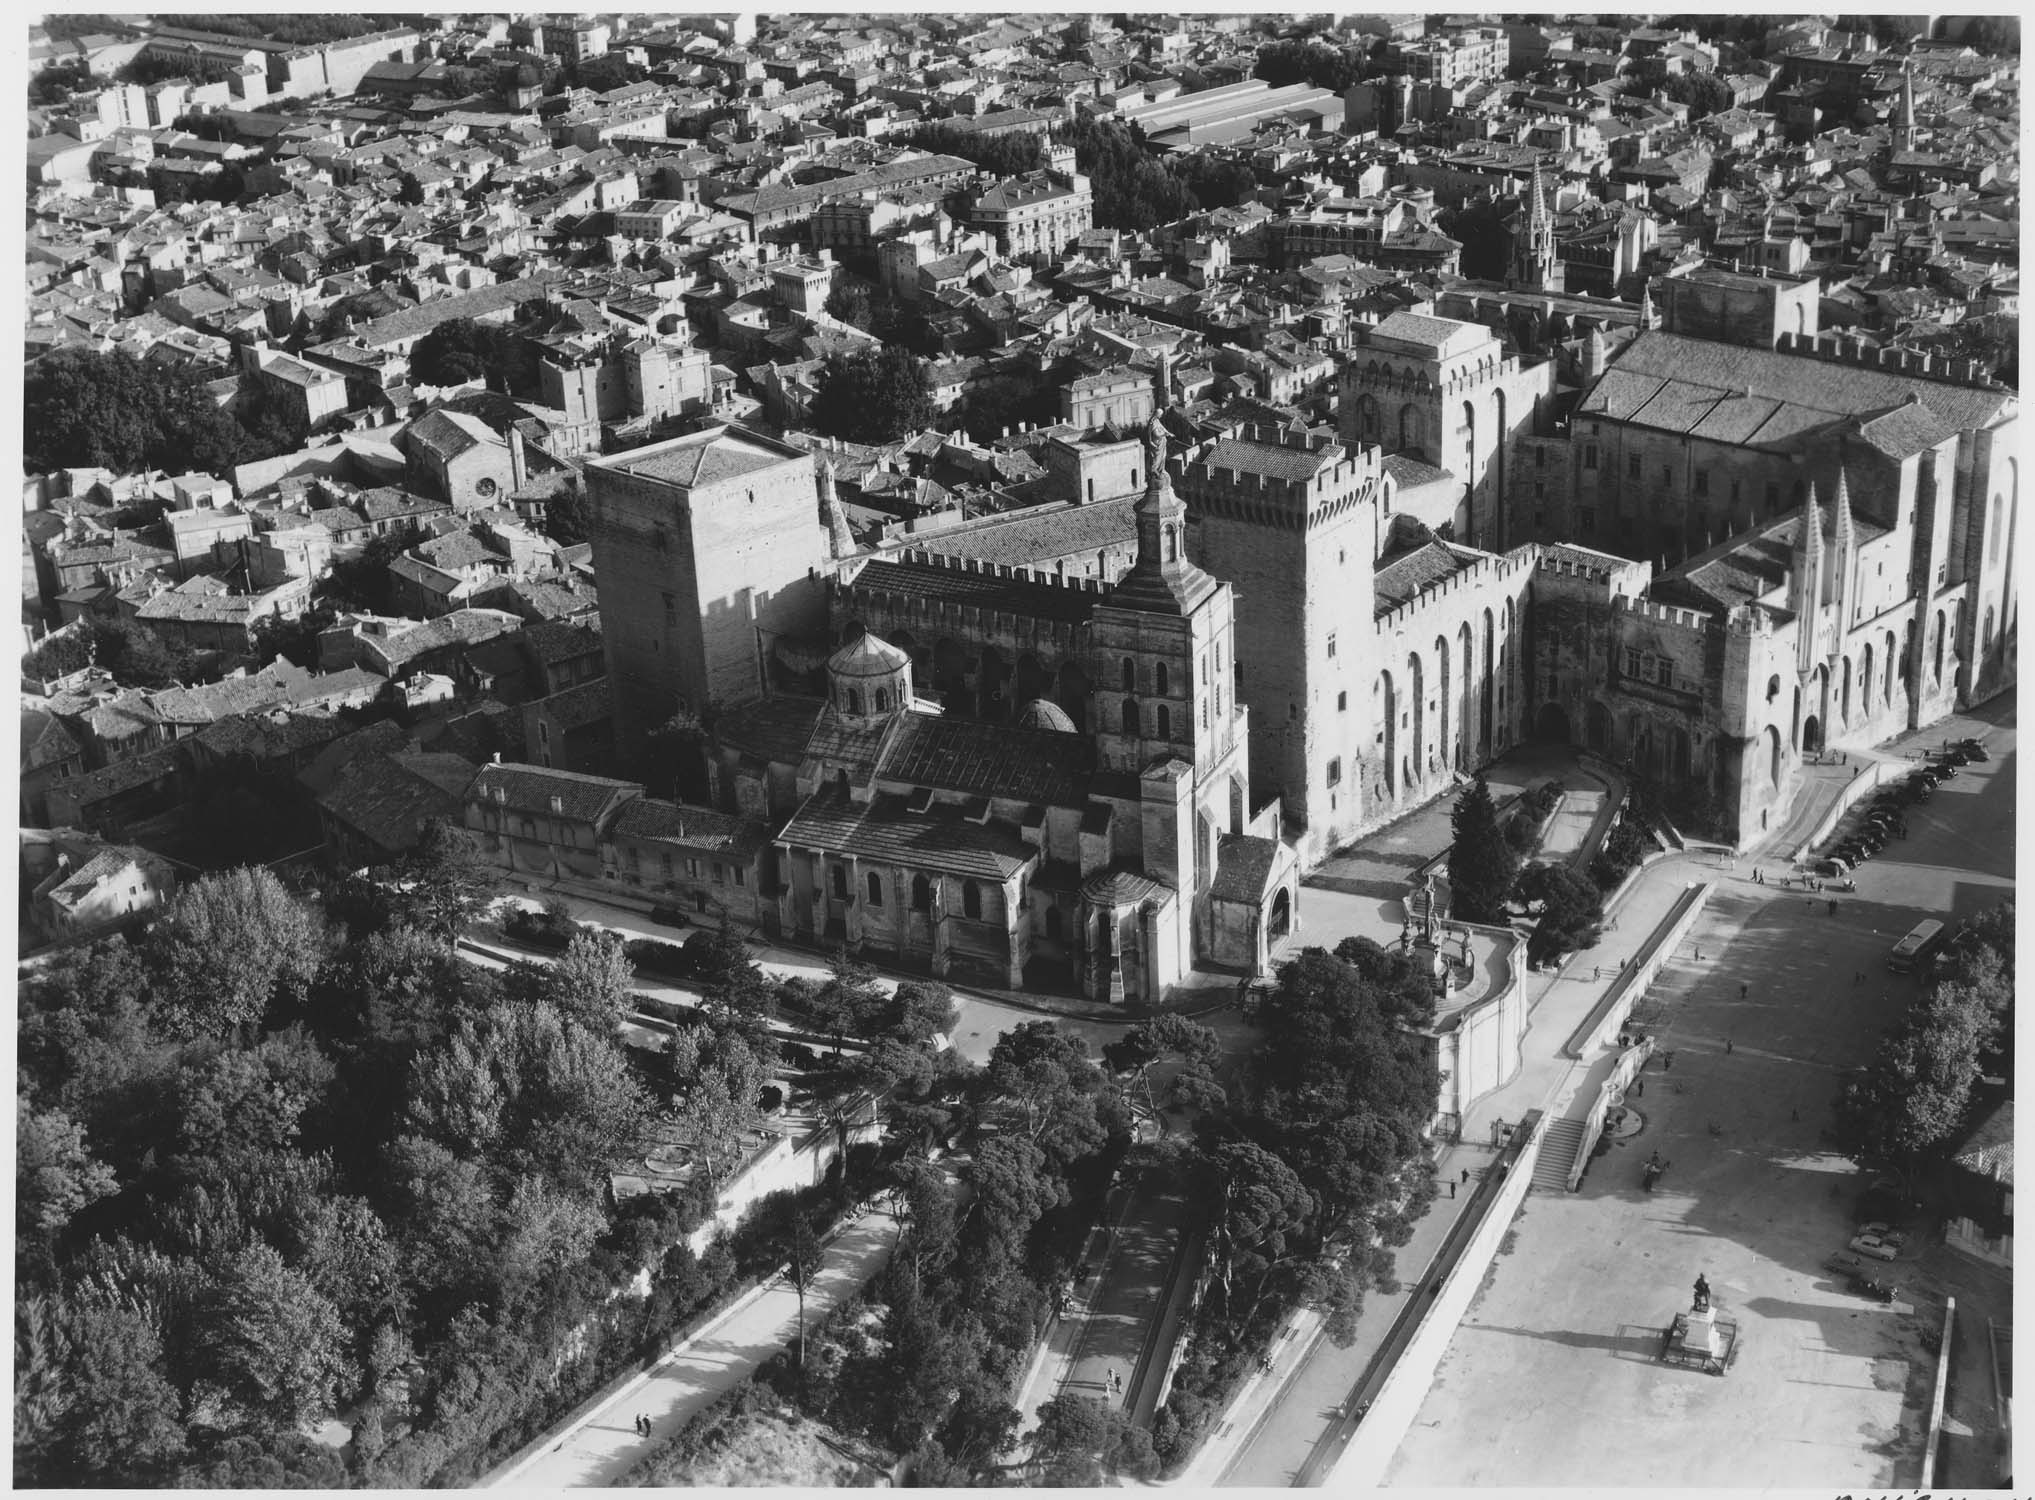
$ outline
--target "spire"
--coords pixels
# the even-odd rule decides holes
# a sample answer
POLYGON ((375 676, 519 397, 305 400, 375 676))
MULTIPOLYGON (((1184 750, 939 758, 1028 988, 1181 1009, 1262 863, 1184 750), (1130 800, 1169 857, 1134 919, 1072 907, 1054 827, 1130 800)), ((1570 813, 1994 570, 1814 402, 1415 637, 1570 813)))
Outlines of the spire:
POLYGON ((1916 128, 1912 65, 1912 57, 1904 61, 1902 76, 1902 90, 1894 134, 1894 145, 1897 152, 1913 151, 1916 128))
POLYGON ((1219 587, 1216 581, 1188 559, 1185 534, 1187 507, 1174 490, 1166 469, 1167 441, 1164 428, 1156 412, 1145 428, 1147 470, 1144 493, 1134 507, 1138 534, 1138 552, 1134 565, 1111 593, 1110 602, 1120 607, 1175 614, 1188 614, 1219 587))
POLYGON ((1658 327, 1658 320, 1651 292, 1651 284, 1650 280, 1643 284, 1639 313, 1639 327, 1643 332, 1658 327))
POLYGON ((1854 589, 1857 567, 1857 538, 1849 498, 1845 471, 1841 466, 1833 504, 1834 535, 1832 565, 1833 575, 1832 600, 1839 605, 1839 628, 1849 628, 1855 606, 1854 589))
POLYGON ((1536 155, 1529 192, 1529 210, 1528 221, 1530 233, 1537 233, 1542 225, 1547 223, 1549 217, 1546 204, 1544 183, 1540 158, 1536 155))
POLYGON ((856 552, 857 546, 837 493, 835 468, 831 459, 822 461, 819 470, 819 491, 822 508, 830 538, 830 556, 839 559, 851 556, 856 552))
POLYGON ((1813 482, 1808 486, 1793 552, 1795 577, 1792 591, 1797 623, 1798 668, 1805 678, 1813 666, 1822 598, 1823 558, 1822 515, 1813 482))

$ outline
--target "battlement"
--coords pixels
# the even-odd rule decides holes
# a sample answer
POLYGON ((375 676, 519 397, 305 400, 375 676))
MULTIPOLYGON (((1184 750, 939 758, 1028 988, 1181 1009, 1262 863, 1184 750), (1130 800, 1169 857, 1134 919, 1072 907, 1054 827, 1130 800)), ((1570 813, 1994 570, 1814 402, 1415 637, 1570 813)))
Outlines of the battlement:
POLYGON ((932 566, 959 572, 1094 595, 1104 594, 1114 585, 1102 578, 1067 576, 1054 571, 1023 565, 995 563, 981 559, 937 552, 915 547, 907 547, 883 560, 932 566))
POLYGON ((1737 606, 1726 613, 1724 624, 1728 632, 1741 635, 1772 635, 1775 629, 1775 622, 1771 612, 1762 606, 1737 606))
POLYGON ((1783 333, 1776 342, 1777 352, 1870 368, 1886 373, 1904 375, 1984 388, 1996 388, 1996 383, 1980 362, 1968 359, 1953 359, 1916 350, 1866 346, 1837 332, 1812 335, 1783 333))
POLYGON ((1415 625, 1426 612, 1456 595, 1473 591, 1490 584, 1512 582, 1532 569, 1539 544, 1527 544, 1504 554, 1481 554, 1454 573, 1422 589, 1416 596, 1375 616, 1374 624, 1380 636, 1415 625))
POLYGON ((1267 424, 1247 425, 1237 440, 1323 457, 1324 467, 1308 478, 1284 478, 1253 469, 1239 469, 1213 463, 1214 443, 1203 450, 1203 456, 1182 464, 1179 474, 1181 494, 1193 511, 1289 530, 1312 529, 1375 500, 1383 475, 1382 453, 1373 447, 1346 445, 1337 437, 1288 430, 1267 424))
POLYGON ((1556 576, 1572 577, 1595 583, 1609 583, 1616 569, 1612 565, 1591 563, 1572 556, 1559 556, 1543 554, 1536 562, 1536 571, 1556 576))
POLYGON ((1702 632, 1712 629, 1718 624, 1716 616, 1708 612, 1680 606, 1668 605, 1624 595, 1613 597, 1611 603, 1614 611, 1620 611, 1665 625, 1702 632))

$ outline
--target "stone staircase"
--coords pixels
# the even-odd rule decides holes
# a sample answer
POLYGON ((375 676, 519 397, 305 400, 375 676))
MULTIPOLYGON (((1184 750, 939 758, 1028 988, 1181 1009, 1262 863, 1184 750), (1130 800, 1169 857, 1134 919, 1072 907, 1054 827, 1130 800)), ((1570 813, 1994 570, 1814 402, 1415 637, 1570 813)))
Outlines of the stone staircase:
POLYGON ((1424 929, 1431 914, 1437 923, 1446 918, 1450 903, 1450 892, 1446 877, 1436 875, 1431 887, 1424 881, 1417 881, 1409 885, 1402 904, 1407 918, 1417 930, 1424 929))
POLYGON ((1569 1173, 1584 1132, 1584 1121, 1578 1116, 1551 1122, 1544 1126, 1532 1182, 1532 1190, 1555 1193, 1567 1193, 1569 1173))

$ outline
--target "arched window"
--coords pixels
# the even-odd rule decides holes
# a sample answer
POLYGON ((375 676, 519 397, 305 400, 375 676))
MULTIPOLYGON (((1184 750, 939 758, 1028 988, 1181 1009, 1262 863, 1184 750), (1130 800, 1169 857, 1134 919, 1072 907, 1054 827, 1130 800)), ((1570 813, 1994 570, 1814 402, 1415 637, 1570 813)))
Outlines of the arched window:
POLYGON ((872 871, 866 875, 867 903, 871 908, 881 908, 884 904, 882 882, 878 872, 872 871))
POLYGON ((1156 709, 1157 729, 1157 737, 1161 739, 1171 739, 1170 707, 1162 703, 1156 709))
POLYGON ((877 712, 886 712, 890 707, 890 701, 888 689, 879 687, 874 690, 874 707, 877 712))
POLYGON ((849 895, 847 865, 835 862, 830 868, 833 894, 838 899, 846 899, 849 895))
POLYGON ((847 711, 854 715, 860 715, 862 711, 860 693, 858 689, 851 688, 846 690, 847 711))
POLYGON ((1142 732, 1138 706, 1135 700, 1126 699, 1123 705, 1122 722, 1122 732, 1128 736, 1140 736, 1142 732))
POLYGON ((927 876, 920 874, 913 878, 911 900, 913 910, 931 911, 931 886, 927 876))
POLYGON ((1121 690, 1126 693, 1134 693, 1136 689, 1136 678, 1135 663, 1133 659, 1127 657, 1122 660, 1121 673, 1121 690))
POLYGON ((1768 681, 1766 693, 1766 701, 1771 703, 1778 697, 1780 690, 1780 679, 1778 675, 1772 675, 1768 681))
POLYGON ((1168 666, 1163 662, 1155 664, 1155 691, 1160 697, 1169 694, 1169 675, 1168 666))
POLYGON ((969 880, 963 883, 963 914, 966 918, 979 920, 982 915, 981 889, 977 882, 969 880))

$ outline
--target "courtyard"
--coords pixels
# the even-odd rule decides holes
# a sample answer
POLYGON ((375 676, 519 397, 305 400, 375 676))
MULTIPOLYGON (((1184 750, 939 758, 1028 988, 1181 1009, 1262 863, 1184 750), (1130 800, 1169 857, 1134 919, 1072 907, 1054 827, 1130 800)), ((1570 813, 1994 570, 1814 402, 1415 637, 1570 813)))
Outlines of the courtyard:
MULTIPOLYGON (((1912 737, 1917 745, 1972 733, 1985 738, 1993 759, 1968 768, 1911 818, 1912 833, 1857 872, 1858 892, 1828 902, 1752 881, 1753 859, 1717 869, 1718 892, 1646 1005, 1672 1066, 1652 1063, 1634 1105, 1643 1123, 1592 1164, 1577 1193, 1531 1193, 1385 1478, 1406 1486, 1916 1486, 1942 1316, 1943 1250, 1921 1222, 1887 1275, 1901 1290, 1891 1307, 1853 1296, 1823 1265, 1851 1235, 1860 1175, 1823 1137, 1841 1071, 1862 1060, 1917 992, 1918 980, 1888 975, 1884 953, 1923 914, 1967 918, 2013 891, 2014 703, 2009 697, 1912 737), (1723 1378, 1658 1363, 1662 1331, 1704 1274, 1721 1314, 1740 1323, 1739 1355, 1723 1378), (1641 1189, 1640 1164, 1654 1151, 1671 1165, 1654 1193, 1641 1189)), ((1961 1318, 1978 1313, 1959 1288, 1961 1318)))

